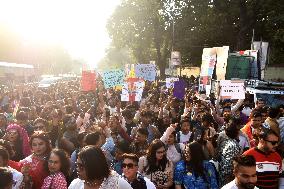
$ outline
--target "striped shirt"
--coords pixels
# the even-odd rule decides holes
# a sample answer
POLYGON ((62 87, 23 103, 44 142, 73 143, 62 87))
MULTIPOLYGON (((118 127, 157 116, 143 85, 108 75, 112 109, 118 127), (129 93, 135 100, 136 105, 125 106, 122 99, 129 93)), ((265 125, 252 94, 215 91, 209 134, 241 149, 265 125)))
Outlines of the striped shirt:
POLYGON ((282 163, 280 155, 276 152, 271 152, 273 153, 266 154, 258 149, 256 148, 252 148, 250 149, 243 154, 246 155, 253 155, 256 160, 257 181, 257 187, 261 188, 262 189, 274 189, 278 188, 279 177, 281 172, 282 172, 282 163))

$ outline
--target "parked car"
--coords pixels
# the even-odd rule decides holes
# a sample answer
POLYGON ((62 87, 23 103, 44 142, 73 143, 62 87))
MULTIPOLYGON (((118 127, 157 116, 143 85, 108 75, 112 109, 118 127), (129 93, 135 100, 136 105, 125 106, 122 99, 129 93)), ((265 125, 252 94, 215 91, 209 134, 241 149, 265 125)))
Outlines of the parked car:
POLYGON ((45 77, 47 78, 43 78, 39 83, 38 87, 41 88, 46 88, 50 87, 50 86, 55 84, 62 79, 60 78, 62 77, 45 77))

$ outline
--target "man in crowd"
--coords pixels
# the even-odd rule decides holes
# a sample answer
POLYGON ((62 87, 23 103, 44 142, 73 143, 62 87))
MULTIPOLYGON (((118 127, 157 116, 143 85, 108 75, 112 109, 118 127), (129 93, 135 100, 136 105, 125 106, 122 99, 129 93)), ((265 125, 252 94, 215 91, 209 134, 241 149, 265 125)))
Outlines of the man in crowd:
POLYGON ((249 139, 249 140, 251 147, 255 147, 256 145, 254 137, 254 134, 258 133, 259 129, 261 125, 262 117, 260 112, 253 112, 251 116, 251 120, 240 130, 245 134, 246 134, 249 139))
POLYGON ((138 128, 137 131, 137 133, 134 140, 131 144, 130 147, 133 153, 134 153, 139 157, 146 155, 147 150, 148 146, 147 137, 148 139, 148 133, 147 129, 143 128, 138 128))
POLYGON ((156 188, 154 184, 147 178, 142 175, 138 171, 138 161, 139 161, 138 157, 134 154, 124 154, 123 157, 122 170, 123 168, 123 178, 128 181, 131 185, 133 189, 154 189, 156 188))
POLYGON ((244 153, 244 155, 251 155, 255 158, 256 162, 257 180, 257 186, 262 189, 265 189, 278 188, 279 180, 280 173, 282 172, 282 160, 280 156, 276 151, 276 149, 280 140, 278 135, 276 131, 269 127, 269 125, 266 125, 266 127, 263 127, 261 132, 259 136, 259 142, 257 146, 257 147, 249 149, 249 150, 244 153))
POLYGON ((247 156, 243 155, 235 158, 233 163, 234 167, 234 173, 235 179, 229 183, 222 187, 222 189, 257 189, 257 187, 255 187, 257 181, 256 166, 256 162, 254 157, 249 155, 247 156))
POLYGON ((142 111, 140 116, 141 116, 140 120, 141 120, 140 126, 139 124, 138 127, 133 128, 132 131, 131 136, 132 134, 132 138, 136 138, 135 137, 137 133, 137 129, 140 128, 146 128, 148 131, 148 137, 147 139, 148 143, 151 143, 154 139, 159 138, 161 134, 160 133, 156 126, 152 125, 152 112, 148 111, 142 111))

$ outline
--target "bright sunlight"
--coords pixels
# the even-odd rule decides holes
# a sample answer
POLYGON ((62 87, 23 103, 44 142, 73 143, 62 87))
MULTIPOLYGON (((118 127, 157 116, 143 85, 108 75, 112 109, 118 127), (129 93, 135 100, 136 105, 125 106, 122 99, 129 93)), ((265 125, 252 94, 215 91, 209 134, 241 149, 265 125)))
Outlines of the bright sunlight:
POLYGON ((81 58, 88 62, 89 65, 95 66, 98 61, 104 56, 105 49, 108 45, 110 41, 105 26, 108 18, 112 13, 119 2, 119 0, 105 0, 101 1, 95 0, 7 0, 0 0, 0 22, 7 24, 16 32, 24 38, 27 44, 31 41, 37 41, 49 43, 56 43, 64 45, 65 47, 74 58, 81 58))

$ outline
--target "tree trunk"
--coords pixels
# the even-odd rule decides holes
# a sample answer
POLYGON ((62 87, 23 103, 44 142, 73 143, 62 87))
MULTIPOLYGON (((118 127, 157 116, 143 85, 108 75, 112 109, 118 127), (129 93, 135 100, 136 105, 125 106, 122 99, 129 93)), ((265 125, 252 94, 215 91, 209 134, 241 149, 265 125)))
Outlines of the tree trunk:
POLYGON ((248 19, 246 3, 246 0, 239 0, 240 16, 240 28, 237 39, 237 49, 240 50, 245 50, 246 46, 246 35, 248 27, 249 20, 248 19))

